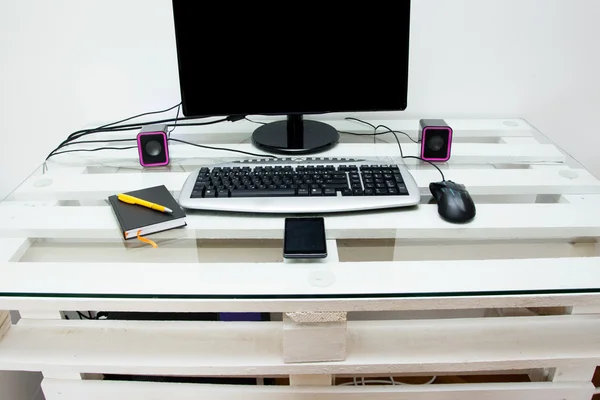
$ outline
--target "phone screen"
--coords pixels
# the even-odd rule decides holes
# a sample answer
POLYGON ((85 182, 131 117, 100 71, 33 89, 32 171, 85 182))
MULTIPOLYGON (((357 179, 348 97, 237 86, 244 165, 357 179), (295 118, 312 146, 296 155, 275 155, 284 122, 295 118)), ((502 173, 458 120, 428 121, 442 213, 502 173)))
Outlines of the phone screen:
POLYGON ((323 218, 285 218, 284 248, 284 257, 289 258, 325 258, 327 255, 325 230, 323 218))

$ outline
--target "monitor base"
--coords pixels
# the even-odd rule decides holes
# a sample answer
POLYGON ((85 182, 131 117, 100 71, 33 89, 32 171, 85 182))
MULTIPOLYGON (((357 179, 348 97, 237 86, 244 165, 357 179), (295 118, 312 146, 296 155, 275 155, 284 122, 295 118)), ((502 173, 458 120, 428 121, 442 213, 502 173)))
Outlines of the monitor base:
POLYGON ((303 120, 302 115, 289 115, 287 121, 277 121, 263 125, 254 131, 252 137, 252 141, 255 146, 266 152, 291 155, 297 155, 317 153, 324 151, 334 146, 339 140, 339 132, 332 126, 322 122, 311 120, 303 120))

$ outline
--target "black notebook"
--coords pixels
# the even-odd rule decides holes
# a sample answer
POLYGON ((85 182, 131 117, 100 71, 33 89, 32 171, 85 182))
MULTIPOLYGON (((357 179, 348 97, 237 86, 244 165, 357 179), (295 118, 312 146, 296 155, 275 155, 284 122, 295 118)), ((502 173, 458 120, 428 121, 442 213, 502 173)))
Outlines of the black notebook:
POLYGON ((108 199, 118 221, 125 239, 131 239, 136 238, 139 230, 141 236, 185 226, 185 213, 165 186, 158 186, 124 193, 147 201, 161 205, 173 210, 173 213, 165 213, 141 206, 125 203, 119 200, 117 195, 110 196, 108 199))

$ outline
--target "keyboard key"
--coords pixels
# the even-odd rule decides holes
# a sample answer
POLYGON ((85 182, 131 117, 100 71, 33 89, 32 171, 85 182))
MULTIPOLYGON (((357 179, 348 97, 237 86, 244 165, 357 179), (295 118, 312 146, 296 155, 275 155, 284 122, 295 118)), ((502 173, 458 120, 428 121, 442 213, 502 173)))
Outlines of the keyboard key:
POLYGON ((388 190, 384 188, 385 189, 376 188, 375 191, 375 195, 386 195, 388 194, 388 190))
POLYGON ((297 191, 297 195, 300 196, 308 196, 309 194, 309 189, 305 188, 299 188, 297 191))
POLYGON ((342 195, 345 196, 351 196, 353 195, 353 191, 350 189, 343 189, 342 191, 342 195))
POLYGON ((326 196, 336 196, 336 190, 333 188, 326 188, 324 189, 323 190, 323 194, 326 196))
POLYGON ((399 194, 404 195, 408 195, 408 191, 405 184, 398 184, 397 187, 399 194))
POLYGON ((244 197, 288 197, 297 195, 295 189, 278 189, 274 190, 264 189, 244 189, 242 190, 235 190, 231 192, 231 198, 244 197))
POLYGON ((204 196, 206 198, 214 198, 216 195, 216 190, 214 189, 207 189, 206 191, 205 189, 204 196))
POLYGON ((229 197, 229 190, 225 189, 222 189, 218 191, 218 197, 220 198, 225 197, 229 197))
POLYGON ((313 196, 321 196, 323 193, 321 188, 311 188, 310 191, 310 195, 313 196))

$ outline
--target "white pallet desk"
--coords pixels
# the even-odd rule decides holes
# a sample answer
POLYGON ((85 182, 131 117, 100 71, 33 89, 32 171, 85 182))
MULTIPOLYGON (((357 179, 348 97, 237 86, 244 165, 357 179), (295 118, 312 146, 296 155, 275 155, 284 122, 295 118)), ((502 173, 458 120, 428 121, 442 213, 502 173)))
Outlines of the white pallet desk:
MULTIPOLYGON (((419 208, 326 216, 326 225, 331 257, 320 263, 284 263, 281 252, 284 216, 189 212, 187 228, 154 235, 160 247, 156 250, 137 242, 123 242, 106 199, 107 195, 164 183, 176 195, 188 173, 198 167, 237 155, 178 144, 171 146, 172 165, 163 169, 141 170, 135 150, 80 153, 58 156, 23 182, 0 206, 0 310, 20 310, 23 319, 11 326, 6 312, 0 312, 0 369, 43 371, 46 399, 218 399, 337 399, 346 396, 379 399, 510 399, 577 400, 590 399, 594 390, 590 379, 600 359, 600 261, 596 241, 600 234, 600 182, 523 120, 450 120, 456 134, 452 160, 442 166, 447 178, 467 185, 477 204, 479 214, 470 225, 450 225, 439 218, 435 205, 427 204, 428 184, 441 178, 431 166, 412 160, 406 161, 425 195, 419 208), (272 322, 197 322, 64 320, 60 316, 73 310, 183 312, 271 312, 272 322), (103 374, 214 377, 290 377, 290 385, 219 385, 101 380, 103 374), (440 376, 434 385, 332 386, 332 381, 352 377, 425 377, 440 376), (458 384, 440 383, 446 375, 506 374, 516 372, 529 374, 532 381, 458 384)), ((197 142, 254 151, 247 138, 255 125, 242 121, 224 126, 177 130, 173 136, 197 142)), ((398 149, 394 141, 342 135, 342 142, 322 156, 371 156, 386 162, 397 160, 398 149)), ((380 121, 415 136, 417 121, 380 121)), ((367 132, 361 124, 332 120, 337 129, 367 132)), ((402 139, 405 154, 417 154, 417 145, 402 139)), ((100 137, 126 137, 114 133, 100 137)))

